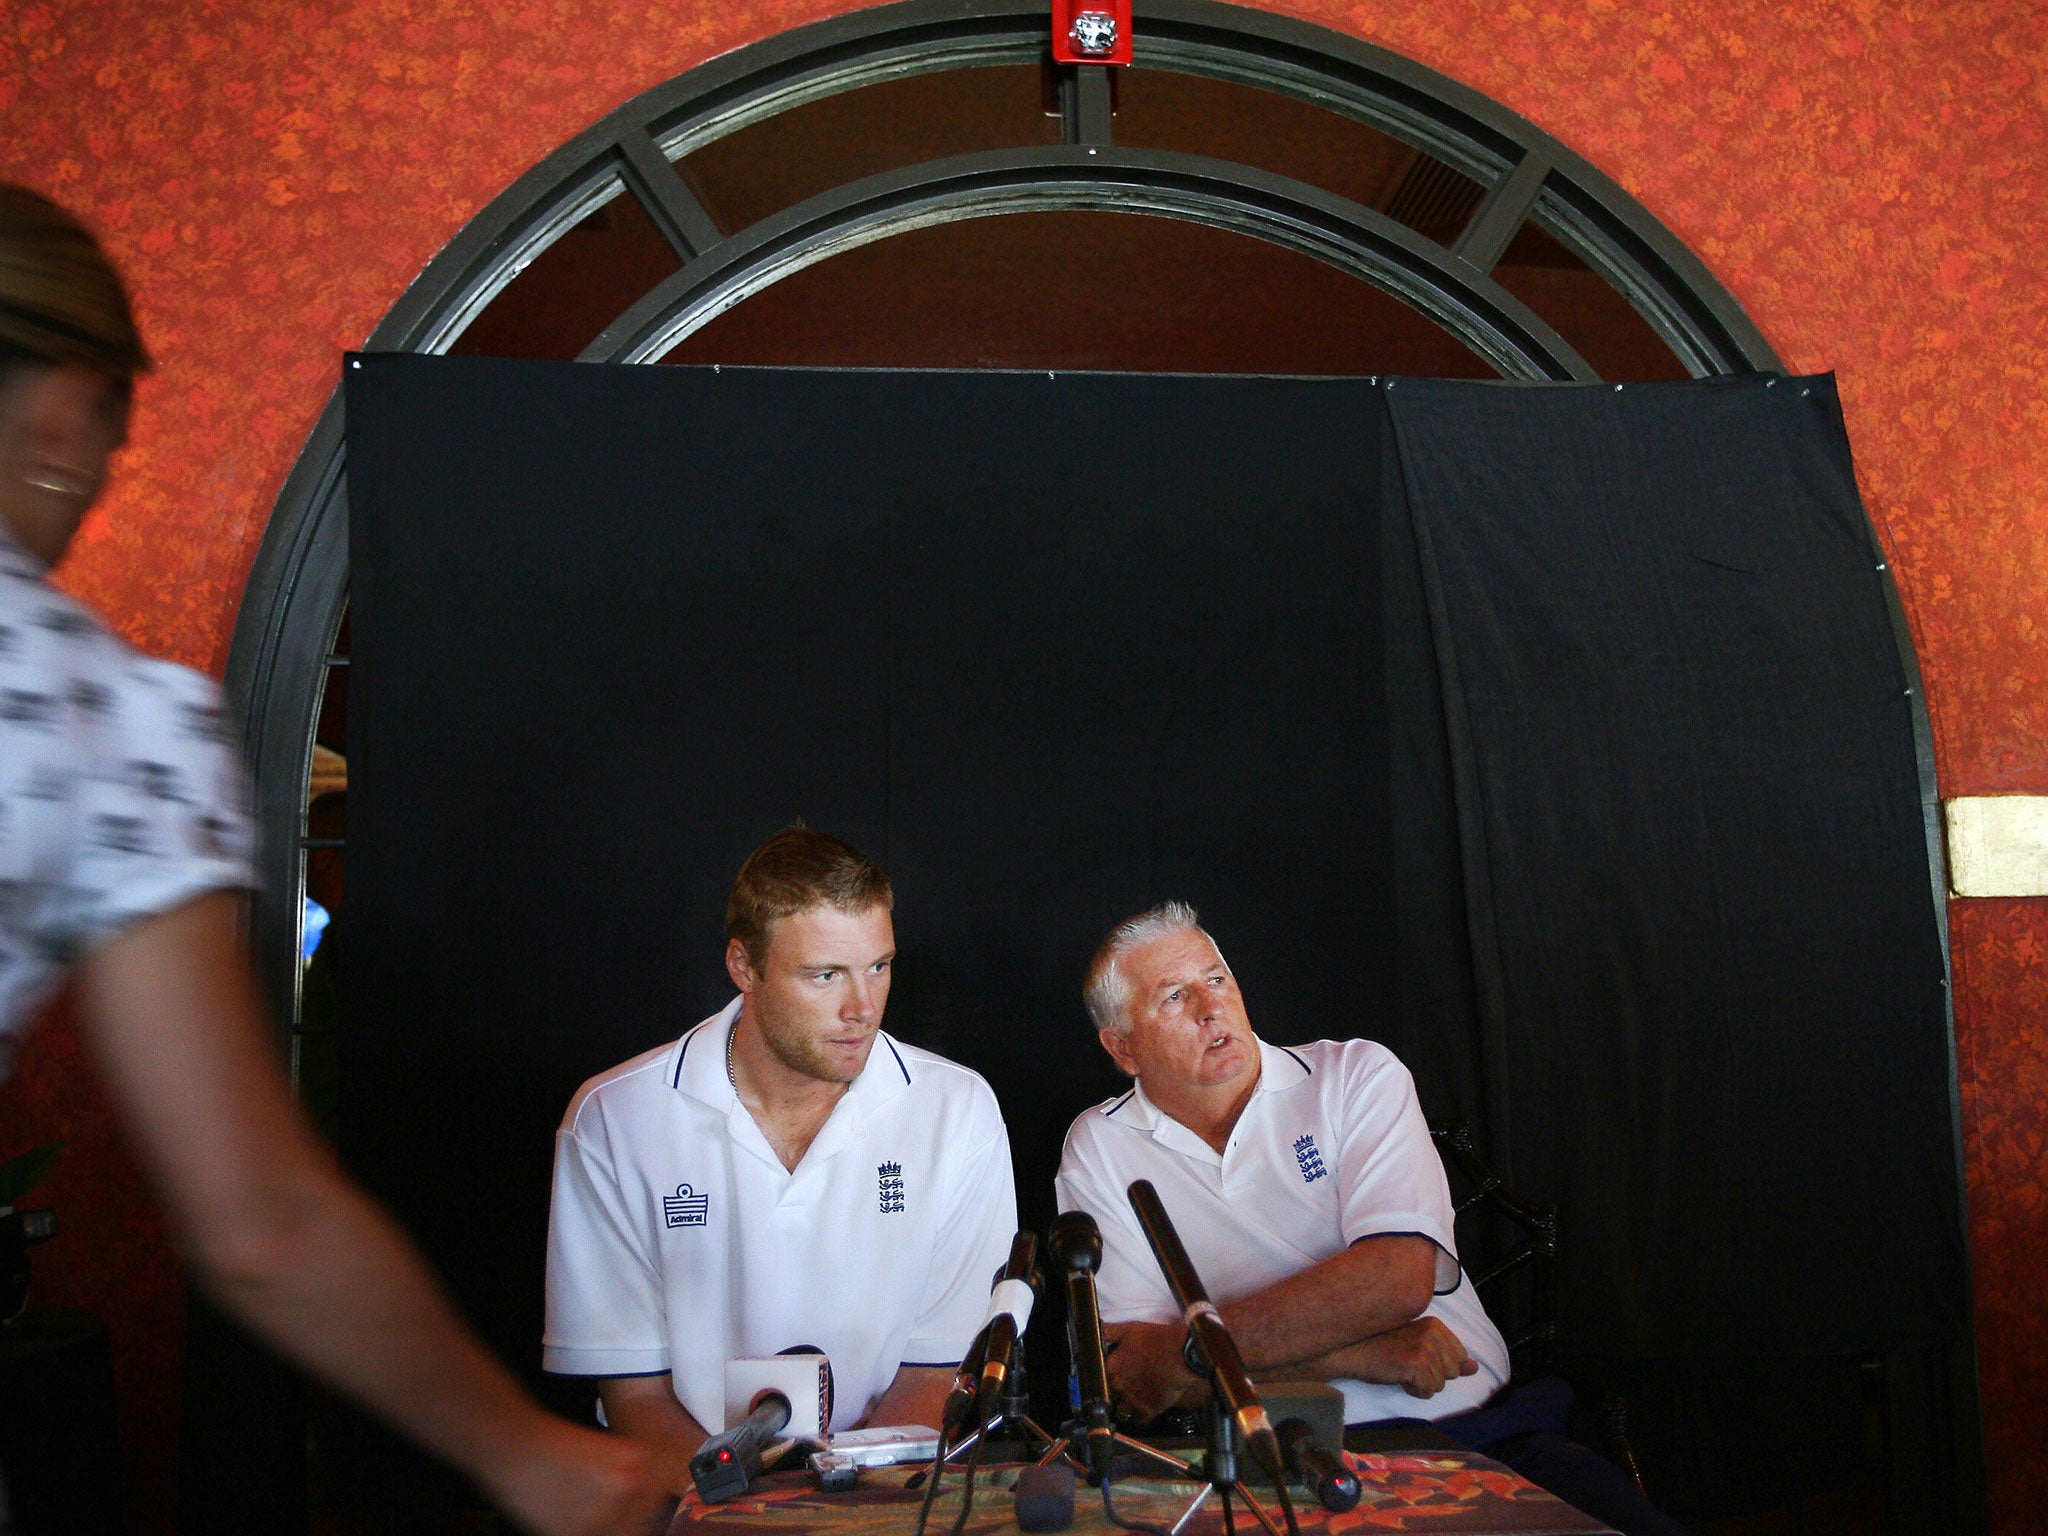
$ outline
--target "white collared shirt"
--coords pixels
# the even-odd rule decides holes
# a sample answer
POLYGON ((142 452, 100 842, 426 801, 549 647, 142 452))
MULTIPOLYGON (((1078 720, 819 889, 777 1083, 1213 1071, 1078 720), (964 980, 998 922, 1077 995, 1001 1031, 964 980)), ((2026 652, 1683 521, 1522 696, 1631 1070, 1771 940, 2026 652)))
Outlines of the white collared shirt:
POLYGON ((1151 1180, 1211 1298, 1221 1304, 1257 1292, 1374 1235, 1421 1235, 1438 1247, 1437 1295, 1427 1310, 1455 1331, 1480 1369, 1424 1401, 1397 1387, 1340 1379, 1348 1424, 1393 1417, 1435 1418, 1478 1405, 1504 1384, 1508 1374, 1507 1350, 1457 1261, 1448 1186, 1407 1070, 1383 1045, 1354 1039, 1284 1048, 1260 1042, 1260 1078, 1222 1153, 1152 1104, 1140 1087, 1081 1114, 1068 1132, 1056 1185, 1061 1211, 1081 1209, 1096 1217, 1105 1242, 1097 1289, 1104 1321, 1174 1321, 1180 1315, 1128 1201, 1128 1184, 1139 1178, 1151 1180))
POLYGON ((596 1077, 579 1089, 558 1132, 548 1248, 544 1369, 561 1374, 604 1377, 668 1373, 678 1400, 707 1431, 723 1426, 725 1361, 809 1344, 825 1351, 834 1368, 834 1428, 859 1421, 902 1364, 957 1364, 986 1315, 991 1285, 1017 1229, 1008 1137, 992 1092, 977 1073, 879 1033, 863 1071, 841 1098, 794 1171, 786 1169, 728 1081, 725 1051, 741 1005, 736 1001, 674 1042, 596 1077))
POLYGON ((251 887, 253 835, 240 759, 223 718, 217 685, 189 668, 136 653, 75 600, 45 583, 45 568, 14 541, 0 522, 0 1080, 5 1078, 16 1034, 71 960, 121 929, 215 889, 251 887))

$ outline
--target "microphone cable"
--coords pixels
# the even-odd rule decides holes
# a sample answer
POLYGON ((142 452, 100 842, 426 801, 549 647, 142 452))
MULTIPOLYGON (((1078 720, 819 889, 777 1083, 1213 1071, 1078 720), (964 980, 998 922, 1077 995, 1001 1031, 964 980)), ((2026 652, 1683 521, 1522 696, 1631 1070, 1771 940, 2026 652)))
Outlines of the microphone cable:
POLYGON ((962 1481, 962 1506, 950 1529, 948 1536, 961 1536, 972 1509, 975 1478, 988 1438, 987 1428, 985 1424, 982 1432, 972 1448, 962 1481))
POLYGON ((926 1527, 941 1477, 947 1452, 946 1438, 942 1432, 933 1464, 924 1476, 925 1487, 915 1528, 915 1536, 925 1536, 926 1527))
POLYGON ((1114 1506, 1111 1491, 1111 1479, 1105 1478, 1099 1485, 1105 1518, 1111 1525, 1121 1530, 1138 1533, 1142 1536, 1170 1536, 1169 1532, 1160 1526, 1141 1521, 1126 1520, 1119 1515, 1114 1506))
MULTIPOLYGON (((927 1472, 917 1475, 924 1480, 924 1490, 915 1527, 915 1536, 925 1536, 930 1514, 938 1492, 949 1450, 943 1433, 933 1461, 927 1472)), ((960 1536, 971 1509, 974 1478, 987 1440, 987 1427, 985 1423, 972 1448, 964 1471, 962 1508, 949 1531, 949 1536, 960 1536)))

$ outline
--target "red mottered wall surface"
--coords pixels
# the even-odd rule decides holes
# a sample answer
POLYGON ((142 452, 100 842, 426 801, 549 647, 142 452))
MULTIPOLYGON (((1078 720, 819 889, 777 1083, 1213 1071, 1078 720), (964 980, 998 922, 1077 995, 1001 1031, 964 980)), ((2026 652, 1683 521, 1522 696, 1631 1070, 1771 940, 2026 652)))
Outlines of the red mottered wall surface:
MULTIPOLYGON (((1894 564, 1925 672, 1944 795, 2048 791, 2048 195, 2048 29, 2030 0, 1727 0, 1710 7, 1655 0, 1295 0, 1269 8, 1359 36, 1433 67, 1518 111, 1614 176, 1708 263, 1795 371, 1837 370, 1868 504, 1894 564)), ((12 0, 0 38, 0 173, 58 195, 101 229, 131 279, 160 371, 145 384, 115 491, 84 533, 64 580, 141 646, 219 672, 246 572, 283 477, 336 380, 340 350, 360 343, 427 260, 514 177, 609 109, 717 53, 850 7, 834 0, 735 0, 721 7, 648 0, 335 0, 298 6, 239 0, 12 0)), ((2003 1533, 2027 1529, 2048 1464, 2048 1314, 2039 1304, 2048 1262, 2048 900, 1958 902, 1953 908, 1956 986, 1993 1516, 2003 1533)), ((65 1237, 38 1254, 38 1300, 98 1309, 115 1330, 137 1529, 162 1527, 172 1483, 182 1289, 161 1232, 61 1019, 51 1021, 0 1098, 0 1154, 62 1134, 69 1146, 49 1191, 64 1210, 65 1237)))

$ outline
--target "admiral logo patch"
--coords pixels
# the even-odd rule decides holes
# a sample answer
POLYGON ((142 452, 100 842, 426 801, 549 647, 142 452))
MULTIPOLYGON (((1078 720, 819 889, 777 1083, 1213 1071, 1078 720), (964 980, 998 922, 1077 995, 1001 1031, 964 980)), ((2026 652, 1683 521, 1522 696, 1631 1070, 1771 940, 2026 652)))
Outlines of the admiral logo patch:
POLYGON ((665 1224, 668 1228, 703 1227, 708 1225, 708 1194, 696 1194, 689 1183, 678 1184, 675 1195, 663 1197, 663 1209, 665 1224))
POLYGON ((1311 1134, 1305 1134, 1294 1140, 1293 1147, 1305 1183, 1310 1183, 1327 1176, 1327 1170, 1311 1134))

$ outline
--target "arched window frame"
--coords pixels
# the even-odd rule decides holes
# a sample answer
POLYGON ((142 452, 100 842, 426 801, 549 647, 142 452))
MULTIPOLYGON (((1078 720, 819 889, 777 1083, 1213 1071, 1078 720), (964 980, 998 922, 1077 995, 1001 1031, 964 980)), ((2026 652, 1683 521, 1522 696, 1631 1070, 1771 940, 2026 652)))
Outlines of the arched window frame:
MULTIPOLYGON (((807 263, 920 224, 1025 211, 1102 208, 1190 219, 1286 245, 1351 272, 1430 315, 1510 378, 1589 381, 1598 377, 1558 334, 1488 276, 1525 222, 1557 238, 1621 293, 1696 377, 1780 369, 1779 359, 1733 298, 1686 247, 1611 179, 1525 119, 1451 79, 1371 44, 1295 20, 1208 0, 1138 0, 1134 66, 1201 75, 1298 99, 1353 118, 1443 161, 1486 189, 1477 209, 1453 240, 1439 244, 1375 211, 1304 183, 1236 163, 1114 145, 1108 70, 1075 69, 1063 85, 1064 144, 951 157, 856 180, 730 233, 719 228, 672 162, 729 133, 814 100, 908 74, 1040 61, 1047 49, 1045 10, 1030 0, 913 0, 796 29, 711 61, 633 99, 548 156, 472 219, 408 289, 366 341, 366 350, 441 353, 538 254, 614 196, 634 196, 676 253, 682 267, 622 313, 582 355, 590 362, 651 362, 698 325, 807 263)), ((347 599, 347 499, 341 394, 337 388, 280 494, 246 590, 229 657, 227 689, 241 713, 265 843, 253 938, 281 1017, 296 1018, 307 789, 318 713, 347 599)), ((1922 701, 1914 724, 1937 905, 1946 949, 1945 881, 1930 730, 1922 701)), ((1888 569, 1885 584, 1903 661, 1918 699, 1917 664, 1888 569)))

